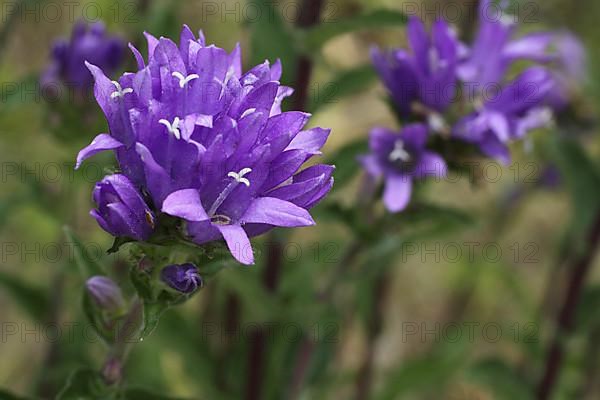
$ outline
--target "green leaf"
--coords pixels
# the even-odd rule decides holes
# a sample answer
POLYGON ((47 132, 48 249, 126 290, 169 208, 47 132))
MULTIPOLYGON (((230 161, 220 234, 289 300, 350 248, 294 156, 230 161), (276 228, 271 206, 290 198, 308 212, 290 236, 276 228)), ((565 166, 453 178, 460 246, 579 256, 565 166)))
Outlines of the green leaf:
POLYGON ((424 203, 419 203, 402 214, 400 216, 401 223, 415 228, 411 233, 412 236, 417 236, 420 238, 427 238, 435 236, 441 236, 449 233, 453 233, 462 228, 473 226, 476 222, 476 218, 471 214, 460 209, 432 204, 424 203))
POLYGON ((70 377, 69 377, 65 386, 60 392, 56 398, 58 400, 85 400, 110 399, 114 398, 113 390, 105 384, 100 374, 92 369, 86 368, 82 368, 73 372, 70 377))
POLYGON ((532 387, 524 380, 517 370, 508 364, 503 360, 495 358, 492 358, 480 361, 469 367, 467 371, 467 378, 474 383, 486 388, 491 391, 494 399, 501 400, 505 399, 510 400, 518 399, 522 400, 533 399, 534 395, 532 387))
POLYGON ((367 139, 355 141, 345 145, 338 150, 328 161, 327 164, 332 164, 336 166, 336 169, 334 173, 335 183, 333 187, 334 191, 339 190, 352 180, 357 174, 360 168, 357 158, 359 155, 368 153, 368 146, 367 139))
POLYGON ((125 389, 120 398, 120 399, 125 400, 183 400, 185 399, 172 397, 160 394, 154 393, 145 389, 139 388, 132 388, 134 387, 125 389))
POLYGON ((27 196, 14 195, 7 198, 0 200, 0 228, 2 228, 6 223, 8 219, 13 212, 13 210, 21 206, 28 201, 27 196))
POLYGON ((86 253, 84 246, 71 229, 67 225, 63 229, 68 242, 72 245, 74 258, 82 276, 86 280, 92 276, 101 275, 105 275, 102 267, 86 253))
POLYGON ((274 8, 275 3, 269 0, 256 0, 251 3, 259 8, 262 16, 254 21, 248 21, 247 23, 251 31, 251 65, 261 64, 266 60, 273 62, 277 59, 281 60, 283 67, 284 74, 282 77, 282 84, 290 84, 296 77, 296 66, 299 53, 294 45, 296 41, 291 29, 281 18, 281 13, 274 8))
POLYGON ((48 307, 50 303, 48 297, 42 289, 31 286, 10 275, 0 271, 0 286, 4 287, 12 296, 32 317, 38 321, 43 321, 47 315, 48 307))
POLYGON ((144 339, 154 332, 157 327, 159 322, 162 315, 170 306, 170 305, 164 302, 144 302, 143 315, 143 328, 140 334, 140 340, 144 339))
POLYGON ((580 334, 600 326, 600 314, 598 311, 600 308, 600 286, 594 286, 586 289, 583 294, 580 304, 577 311, 577 327, 576 331, 580 334))
POLYGON ((387 10, 378 10, 371 13, 356 16, 330 23, 324 23, 306 31, 304 39, 307 50, 316 50, 323 46, 327 41, 342 34, 368 29, 379 29, 386 27, 402 26, 406 24, 407 20, 407 16, 397 11, 387 10))
POLYGON ((3 91, 4 95, 2 101, 3 106, 0 112, 1 114, 12 112, 14 107, 25 104, 25 99, 28 99, 30 89, 31 90, 37 90, 39 79, 39 77, 35 75, 31 75, 26 77, 19 82, 6 82, 3 91))
POLYGON ((7 391, 0 389, 0 399, 5 400, 28 400, 28 398, 19 396, 16 395, 7 391))
POLYGON ((311 102, 309 105, 309 112, 316 113, 320 108, 339 101, 341 98, 359 93, 369 87, 377 79, 377 75, 374 69, 371 65, 365 65, 348 70, 336 73, 336 79, 328 83, 318 85, 319 90, 311 96, 311 102))
POLYGON ((587 241, 582 239, 587 235, 591 223, 596 220, 596 216, 600 210, 600 170, 576 140, 564 138, 558 138, 552 142, 551 154, 560 169, 561 175, 565 180, 571 194, 573 203, 573 217, 571 229, 572 243, 577 246, 576 250, 582 252, 587 241))

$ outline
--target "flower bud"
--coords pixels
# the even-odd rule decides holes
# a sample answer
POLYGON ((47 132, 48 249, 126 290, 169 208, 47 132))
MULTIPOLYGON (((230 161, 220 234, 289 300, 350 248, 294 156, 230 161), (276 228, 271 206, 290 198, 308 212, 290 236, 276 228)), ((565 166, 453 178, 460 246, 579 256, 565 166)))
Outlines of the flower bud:
POLYGON ((127 177, 119 174, 115 174, 104 178, 102 181, 97 183, 93 193, 93 197, 98 208, 91 211, 91 215, 95 218, 103 229, 115 236, 122 236, 131 238, 142 241, 148 239, 151 235, 154 229, 154 215, 139 193, 137 189, 127 177))
POLYGON ((102 375, 106 384, 113 385, 121 381, 122 377, 122 370, 123 368, 122 363, 119 359, 115 358, 109 358, 102 369, 102 375))
POLYGON ((86 288, 88 293, 97 307, 103 310, 113 313, 117 313, 125 308, 125 302, 120 288, 110 278, 103 276, 94 276, 86 281, 86 288))
POLYGON ((170 265, 164 268, 161 272, 161 279, 170 287, 182 293, 192 293, 198 289, 203 287, 203 281, 197 270, 196 266, 190 263, 179 265, 170 265))

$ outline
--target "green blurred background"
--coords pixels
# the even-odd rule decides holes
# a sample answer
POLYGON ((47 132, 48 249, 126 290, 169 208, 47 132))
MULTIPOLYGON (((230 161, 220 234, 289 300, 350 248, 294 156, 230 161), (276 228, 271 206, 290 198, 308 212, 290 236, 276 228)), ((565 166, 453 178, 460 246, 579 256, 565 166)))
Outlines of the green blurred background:
MULTIPOLYGON (((324 209, 316 211, 317 228, 285 233, 285 240, 298 245, 303 255, 288 258, 278 293, 269 293, 259 284, 263 266, 226 268, 186 305, 166 312, 156 332, 133 350, 126 374, 129 382, 177 397, 199 399, 240 398, 246 385, 247 340, 210 333, 206 329, 222 330, 234 313, 243 334, 254 323, 298 324, 307 332, 316 324, 332 334, 319 333, 317 361, 313 364, 303 393, 304 399, 352 399, 366 358, 373 361, 373 398, 480 399, 525 398, 527 383, 538 378, 568 272, 558 266, 575 208, 565 187, 543 189, 528 177, 537 174, 544 162, 543 151, 526 152, 522 144, 515 144, 513 167, 494 165, 485 169, 489 177, 477 185, 465 178, 452 182, 436 182, 425 186, 426 197, 436 204, 463 210, 473 220, 451 219, 446 223, 464 225, 460 230, 418 236, 395 255, 385 295, 377 298, 369 270, 378 268, 377 254, 363 257, 339 283, 332 301, 337 313, 324 319, 319 311, 323 306, 313 295, 327 280, 335 263, 315 262, 315 254, 339 263, 351 239, 347 227, 324 209), (375 341, 369 340, 370 303, 380 301, 383 323, 375 341), (470 243, 475 243, 473 257, 466 257, 470 243), (463 254, 454 261, 456 246, 463 254)), ((1 1, 4 32, 0 44, 0 76, 3 96, 0 106, 0 159, 2 163, 0 198, 0 272, 3 282, 0 299, 0 387, 25 395, 53 396, 76 366, 101 367, 105 350, 99 340, 86 340, 80 303, 82 282, 63 234, 62 225, 69 225, 98 257, 112 240, 88 215, 93 185, 112 161, 108 156, 82 172, 69 174, 76 152, 100 131, 93 122, 65 135, 57 130, 56 111, 35 94, 7 95, 8 84, 13 83, 35 90, 35 78, 45 68, 53 39, 70 34, 69 1, 45 1, 61 5, 63 15, 55 20, 51 9, 48 16, 7 19, 7 1, 1 1), (61 328, 60 339, 54 340, 54 326, 61 328)), ((374 43, 386 46, 406 45, 403 27, 385 27, 345 34, 330 40, 316 56, 309 101, 316 111, 310 125, 333 128, 324 152, 325 158, 348 143, 366 137, 372 125, 397 126, 385 102, 385 92, 369 70, 369 48, 374 43), (335 79, 351 71, 356 87, 336 88, 335 79)), ((182 23, 204 31, 208 41, 228 50, 241 41, 246 69, 272 51, 270 42, 258 43, 251 37, 257 26, 245 20, 252 10, 237 1, 79 1, 73 8, 76 17, 100 8, 109 30, 132 42, 143 43, 142 31, 176 38, 182 23), (216 15, 207 15, 207 2, 220 8, 216 15)), ((580 113, 594 117, 600 95, 599 1, 550 0, 536 3, 536 23, 523 24, 522 31, 567 28, 581 36, 590 54, 590 75, 580 113)), ((557 399, 600 398, 600 323, 597 292, 589 291, 582 328, 572 337, 557 399)), ((290 398, 280 387, 289 379, 289 368, 301 343, 276 333, 265 365, 268 389, 263 398, 290 398)), ((406 2, 394 0, 337 0, 328 3, 323 16, 329 23, 382 8, 402 10, 406 2)), ((594 129, 576 133, 591 156, 598 159, 598 136, 594 129)), ((356 179, 333 195, 342 204, 348 204, 360 181, 356 179)), ((294 82, 284 45, 281 50, 286 80, 294 82)), ((550 130, 534 134, 534 146, 543 147, 550 130)), ((588 285, 599 285, 600 272, 597 260, 588 285)), ((108 256, 117 273, 127 260, 108 256)), ((128 55, 129 70, 134 60, 128 55)), ((280 0, 279 10, 288 3, 280 0)))

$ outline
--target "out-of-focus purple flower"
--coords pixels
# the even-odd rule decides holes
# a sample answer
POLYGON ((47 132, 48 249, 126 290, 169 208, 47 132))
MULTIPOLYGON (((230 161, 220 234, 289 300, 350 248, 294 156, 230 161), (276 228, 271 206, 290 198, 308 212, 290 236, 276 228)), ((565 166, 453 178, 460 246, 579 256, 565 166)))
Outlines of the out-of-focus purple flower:
POLYGON ((552 114, 545 102, 549 93, 554 87, 555 83, 550 72, 546 69, 541 67, 531 67, 523 72, 513 81, 505 87, 494 97, 489 99, 475 112, 461 119, 453 129, 453 135, 458 138, 476 144, 484 154, 506 164, 510 162, 510 153, 507 146, 510 141, 523 138, 529 130, 546 126, 552 121, 552 114))
POLYGON ((104 276, 93 276, 87 280, 86 285, 87 291, 97 307, 105 311, 113 313, 117 313, 125 308, 125 302, 121 290, 116 283, 109 278, 104 276))
POLYGON ((500 85, 503 81, 508 68, 513 62, 524 59, 539 62, 548 62, 552 60, 552 56, 548 52, 554 38, 554 33, 538 32, 526 35, 520 38, 513 38, 517 26, 513 17, 508 11, 508 1, 481 0, 479 8, 479 29, 472 47, 467 49, 460 61, 457 70, 458 75, 462 81, 467 82, 471 85, 476 86, 476 90, 483 91, 487 89, 492 85, 500 85))
POLYGON ((277 226, 296 227, 315 224, 307 210, 325 196, 333 184, 333 166, 315 165, 298 172, 302 165, 313 156, 318 155, 329 134, 329 130, 318 128, 303 130, 311 115, 298 111, 281 112, 281 101, 292 94, 293 90, 278 83, 282 72, 279 60, 271 66, 267 61, 243 74, 239 46, 230 53, 213 45, 206 46, 202 32, 198 40, 188 27, 184 25, 179 46, 167 38, 158 39, 148 34, 149 59, 147 63, 136 48, 130 46, 138 62, 139 71, 125 74, 117 81, 112 81, 96 66, 88 64, 95 78, 95 95, 108 120, 111 134, 102 134, 78 154, 78 165, 85 159, 102 150, 115 150, 121 170, 141 192, 148 193, 156 211, 186 220, 186 234, 197 244, 224 239, 233 255, 244 264, 254 263, 249 238, 277 226))
POLYGON ((555 50, 554 55, 554 68, 552 68, 553 76, 557 83, 555 89, 549 94, 547 102, 554 110, 559 111, 565 108, 575 95, 581 88, 588 78, 587 63, 587 56, 585 48, 582 42, 573 34, 569 32, 561 32, 555 35, 555 40, 553 44, 555 50))
POLYGON ((203 287, 203 281, 197 270, 196 266, 190 263, 177 265, 170 265, 164 268, 161 272, 161 279, 170 287, 182 293, 186 293, 187 294, 192 293, 198 289, 203 287))
POLYGON ((371 153, 359 159, 363 167, 370 176, 377 179, 383 177, 385 186, 383 200, 386 207, 390 212, 399 212, 406 208, 411 198, 413 180, 422 179, 428 176, 439 177, 445 177, 447 170, 446 162, 437 154, 425 149, 428 134, 427 127, 422 124, 413 124, 405 127, 398 133, 382 128, 375 128, 371 131, 369 144, 371 153))
POLYGON ((93 198, 98 208, 91 211, 90 213, 97 221, 102 228, 112 235, 132 238, 138 240, 145 240, 149 238, 153 231, 154 227, 155 216, 130 180, 125 176, 120 174, 116 174, 107 177, 96 184, 93 194, 93 198))
POLYGON ((85 22, 81 21, 74 26, 70 40, 60 39, 55 42, 51 55, 51 62, 41 79, 43 87, 62 82, 80 89, 86 89, 91 87, 93 83, 93 78, 85 63, 89 62, 100 67, 108 73, 113 73, 121 64, 123 58, 125 45, 121 39, 109 36, 103 23, 97 22, 89 25, 85 22))
POLYGON ((372 56, 373 62, 382 80, 395 102, 397 107, 402 114, 410 114, 413 101, 419 101, 426 106, 437 111, 443 111, 454 97, 456 77, 456 69, 459 53, 459 45, 454 33, 446 22, 439 20, 433 24, 431 34, 427 33, 424 24, 416 17, 411 17, 408 24, 408 35, 412 53, 400 49, 384 52, 376 48, 372 49, 372 56))

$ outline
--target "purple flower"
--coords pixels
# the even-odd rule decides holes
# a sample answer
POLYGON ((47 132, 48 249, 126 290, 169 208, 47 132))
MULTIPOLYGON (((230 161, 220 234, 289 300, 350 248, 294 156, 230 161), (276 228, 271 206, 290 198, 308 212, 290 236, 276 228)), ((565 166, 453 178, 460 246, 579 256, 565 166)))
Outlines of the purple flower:
POLYGON ((507 9, 509 3, 505 1, 498 3, 492 0, 481 0, 479 8, 479 29, 471 49, 467 47, 461 58, 457 69, 457 73, 461 80, 476 86, 479 91, 483 91, 493 85, 498 85, 503 82, 508 68, 513 62, 524 59, 539 62, 548 62, 552 60, 552 56, 548 52, 554 38, 554 34, 546 32, 536 32, 513 40, 517 25, 507 9))
POLYGON ((132 183, 126 176, 119 174, 108 176, 101 181, 96 184, 93 194, 93 198, 98 208, 91 211, 90 213, 104 230, 115 236, 120 236, 132 238, 138 240, 145 240, 149 238, 154 228, 155 216, 132 183))
POLYGON ((103 276, 93 276, 86 281, 86 288, 88 293, 98 307, 106 311, 116 313, 125 308, 125 302, 121 290, 110 278, 103 276))
POLYGON ((164 268, 161 272, 161 279, 170 287, 182 293, 192 293, 198 289, 203 287, 203 281, 197 270, 196 266, 190 263, 179 265, 170 265, 164 268))
POLYGON ((587 62, 587 56, 584 45, 576 36, 569 32, 561 32, 556 34, 554 43, 555 51, 553 55, 554 67, 552 70, 553 76, 557 84, 554 90, 549 94, 548 103, 554 110, 559 111, 565 108, 573 97, 581 88, 584 82, 588 79, 587 62))
POLYGON ((454 33, 446 22, 440 20, 434 23, 430 36, 426 31, 423 23, 417 17, 411 17, 408 24, 408 35, 413 54, 401 49, 383 52, 376 48, 372 50, 372 56, 373 62, 381 78, 402 114, 407 114, 411 112, 412 102, 417 101, 436 111, 443 111, 454 96, 456 77, 456 69, 459 53, 459 45, 454 33))
POLYGON ((529 130, 546 126, 552 121, 552 113, 545 103, 548 95, 554 87, 555 83, 550 72, 543 67, 531 67, 518 76, 515 80, 500 90, 496 97, 487 99, 481 107, 473 113, 462 118, 453 128, 453 135, 458 138, 476 144, 485 155, 505 163, 510 163, 510 154, 507 146, 510 141, 523 138, 529 130))
POLYGON ((138 62, 138 72, 125 74, 117 81, 110 81, 96 65, 88 65, 96 80, 95 95, 108 120, 110 134, 102 134, 78 154, 78 165, 85 159, 103 150, 115 151, 121 170, 141 192, 148 194, 155 210, 185 220, 185 235, 198 244, 224 239, 233 255, 244 264, 254 263, 249 239, 276 226, 297 227, 315 224, 307 210, 327 195, 333 183, 333 166, 315 165, 298 172, 302 165, 313 156, 318 155, 329 134, 329 130, 318 128, 303 130, 311 115, 299 111, 281 112, 281 102, 292 93, 292 89, 279 84, 282 71, 280 61, 271 66, 267 61, 243 74, 239 45, 230 53, 213 45, 206 46, 202 32, 199 39, 184 25, 179 46, 167 38, 157 39, 146 33, 150 58, 147 63, 136 48, 130 46, 138 62))
POLYGON ((360 157, 361 163, 369 175, 373 178, 383 177, 385 186, 383 200, 386 207, 390 212, 398 212, 404 210, 410 201, 414 179, 422 179, 428 176, 439 177, 445 177, 447 170, 446 162, 437 154, 429 151, 425 148, 428 134, 426 125, 420 124, 414 124, 404 127, 400 133, 393 132, 384 128, 375 128, 371 131, 369 143, 371 154, 360 157))
POLYGON ((55 42, 51 55, 51 62, 42 77, 42 85, 47 86, 59 82, 63 82, 81 89, 86 89, 92 86, 93 78, 85 64, 86 61, 97 65, 109 73, 113 73, 121 65, 125 46, 121 39, 107 35, 104 24, 100 22, 89 25, 82 21, 74 26, 70 40, 60 39, 55 42))

